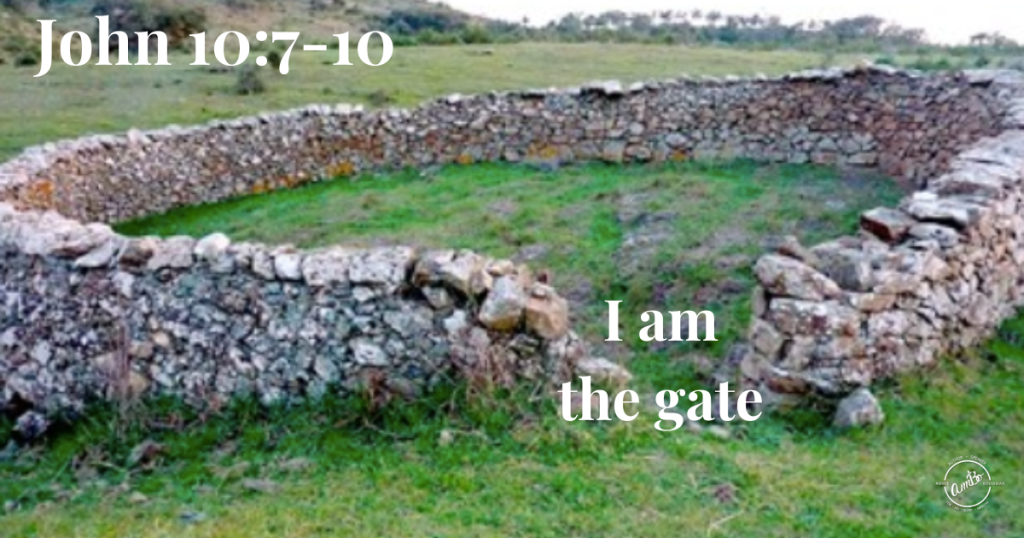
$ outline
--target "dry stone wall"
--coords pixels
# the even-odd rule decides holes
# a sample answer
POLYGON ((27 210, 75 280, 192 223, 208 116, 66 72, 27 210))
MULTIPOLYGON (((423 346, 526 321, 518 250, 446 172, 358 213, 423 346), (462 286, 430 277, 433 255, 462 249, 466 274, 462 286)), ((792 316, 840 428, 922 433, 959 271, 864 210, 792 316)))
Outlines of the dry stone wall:
POLYGON ((973 73, 978 83, 989 84, 1003 102, 1005 114, 992 123, 1001 132, 968 144, 934 175, 923 189, 905 198, 897 208, 878 207, 862 214, 859 235, 841 238, 808 248, 790 245, 759 260, 754 269, 760 284, 753 299, 755 317, 748 336, 753 349, 742 365, 747 382, 777 397, 815 395, 844 396, 894 374, 933 365, 939 358, 976 346, 1024 304, 1024 78, 1017 74, 999 72, 973 73))
POLYGON ((254 393, 267 402, 368 385, 413 395, 450 376, 485 375, 508 382, 524 379, 565 380, 585 350, 568 326, 565 300, 522 267, 467 252, 420 252, 406 248, 357 250, 338 247, 314 251, 231 242, 227 237, 126 238, 103 223, 375 169, 502 160, 626 162, 718 157, 875 167, 929 190, 908 200, 902 209, 881 209, 864 216, 868 233, 800 252, 766 256, 755 267, 761 282, 751 336, 755 351, 743 363, 748 380, 777 390, 820 386, 842 391, 911 364, 927 364, 936 353, 974 342, 1018 304, 1019 188, 1018 128, 1024 127, 1016 77, 997 72, 922 75, 873 67, 805 72, 778 78, 680 80, 623 86, 609 81, 572 89, 450 96, 411 110, 372 111, 323 106, 199 126, 86 138, 32 148, 0 169, 0 409, 20 416, 18 427, 25 433, 39 432, 50 414, 80 410, 89 399, 160 392, 206 402, 254 393))
POLYGON ((24 207, 53 210, 82 221, 113 222, 173 208, 294 186, 326 177, 344 176, 375 168, 422 167, 443 163, 529 159, 558 161, 605 160, 613 162, 719 157, 744 157, 758 160, 875 166, 907 181, 921 182, 941 170, 958 151, 982 137, 996 133, 1002 105, 989 86, 973 84, 965 75, 920 76, 879 69, 817 71, 770 79, 683 80, 622 85, 613 81, 571 89, 447 97, 411 110, 363 111, 346 106, 320 106, 200 126, 87 138, 35 148, 0 170, 0 196, 24 207))

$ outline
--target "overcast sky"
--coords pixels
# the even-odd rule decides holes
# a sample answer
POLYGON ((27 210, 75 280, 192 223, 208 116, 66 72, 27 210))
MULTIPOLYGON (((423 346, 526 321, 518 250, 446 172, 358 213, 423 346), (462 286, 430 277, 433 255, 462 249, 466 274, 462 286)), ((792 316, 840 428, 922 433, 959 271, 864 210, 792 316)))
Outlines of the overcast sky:
POLYGON ((1024 41, 1024 5, 1018 0, 931 0, 862 0, 838 2, 830 0, 700 0, 690 1, 668 0, 445 0, 449 5, 471 13, 514 20, 527 16, 534 22, 544 22, 570 12, 595 13, 614 9, 633 12, 671 9, 676 11, 715 10, 728 14, 746 15, 761 14, 781 16, 785 22, 816 19, 821 20, 869 14, 876 15, 904 26, 925 29, 930 40, 951 43, 965 43, 971 35, 981 32, 997 32, 1020 41, 1024 41))

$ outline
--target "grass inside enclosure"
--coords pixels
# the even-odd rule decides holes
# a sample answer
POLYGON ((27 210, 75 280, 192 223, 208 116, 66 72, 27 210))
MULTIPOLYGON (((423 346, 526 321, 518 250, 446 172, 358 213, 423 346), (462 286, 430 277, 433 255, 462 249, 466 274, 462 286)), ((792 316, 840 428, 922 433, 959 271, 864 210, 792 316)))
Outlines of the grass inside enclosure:
POLYGON ((639 315, 648 310, 713 310, 719 343, 704 351, 717 355, 747 329, 753 262, 774 238, 792 233, 808 244, 855 231, 858 213, 866 208, 894 203, 900 194, 892 182, 867 172, 804 166, 763 166, 749 162, 707 164, 690 162, 630 167, 591 165, 543 171, 534 167, 503 164, 446 167, 427 174, 411 171, 327 182, 292 190, 185 209, 121 225, 120 231, 135 235, 202 235, 222 230, 234 239, 312 247, 330 245, 413 245, 426 248, 466 248, 493 256, 512 258, 549 273, 555 286, 570 300, 577 328, 593 343, 607 339, 607 300, 623 300, 621 309, 627 347, 601 349, 599 353, 619 359, 631 359, 635 353, 665 355, 652 362, 638 358, 630 367, 644 374, 647 381, 665 381, 666 361, 674 360, 697 344, 645 345, 638 339, 639 315))

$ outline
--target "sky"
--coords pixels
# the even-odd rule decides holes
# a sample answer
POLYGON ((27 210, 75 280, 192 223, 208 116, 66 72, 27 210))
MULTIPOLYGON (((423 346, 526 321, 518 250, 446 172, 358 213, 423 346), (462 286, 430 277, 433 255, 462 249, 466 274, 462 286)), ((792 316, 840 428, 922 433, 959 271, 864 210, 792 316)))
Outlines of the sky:
POLYGON ((906 27, 923 28, 930 40, 945 43, 966 43, 971 35, 982 32, 998 32, 1019 41, 1024 41, 1024 5, 1018 0, 934 0, 926 2, 919 0, 862 0, 839 2, 828 0, 697 0, 691 1, 669 0, 444 0, 451 6, 470 13, 497 18, 520 20, 526 15, 534 23, 542 23, 570 12, 595 13, 611 10, 634 12, 649 12, 657 10, 691 11, 698 8, 703 11, 716 10, 725 14, 748 15, 779 15, 786 23, 801 20, 825 20, 869 14, 878 16, 906 27))

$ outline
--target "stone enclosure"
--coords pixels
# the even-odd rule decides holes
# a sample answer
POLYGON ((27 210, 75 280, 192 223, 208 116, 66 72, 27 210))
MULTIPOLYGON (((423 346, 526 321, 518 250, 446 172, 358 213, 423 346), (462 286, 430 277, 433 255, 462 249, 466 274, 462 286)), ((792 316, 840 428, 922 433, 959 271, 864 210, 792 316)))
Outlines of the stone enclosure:
POLYGON ((750 346, 741 368, 746 384, 774 393, 843 395, 899 371, 932 364, 938 356, 975 344, 1021 305, 1024 276, 1024 80, 1009 72, 983 71, 928 75, 871 67, 803 72, 776 78, 683 79, 623 86, 613 81, 569 89, 445 97, 410 110, 363 111, 345 106, 320 106, 198 126, 85 138, 32 148, 0 168, 0 411, 19 417, 16 427, 28 436, 43 430, 52 415, 80 412, 88 400, 163 393, 210 405, 252 393, 267 403, 322 394, 328 390, 377 390, 413 396, 446 379, 465 377, 506 383, 567 381, 587 349, 569 327, 566 301, 522 266, 468 252, 420 252, 410 248, 300 250, 287 246, 236 244, 220 233, 204 238, 127 238, 104 223, 376 169, 500 160, 633 162, 697 158, 750 158, 763 161, 874 167, 920 189, 899 206, 865 212, 860 234, 808 248, 791 244, 759 259, 750 346))

